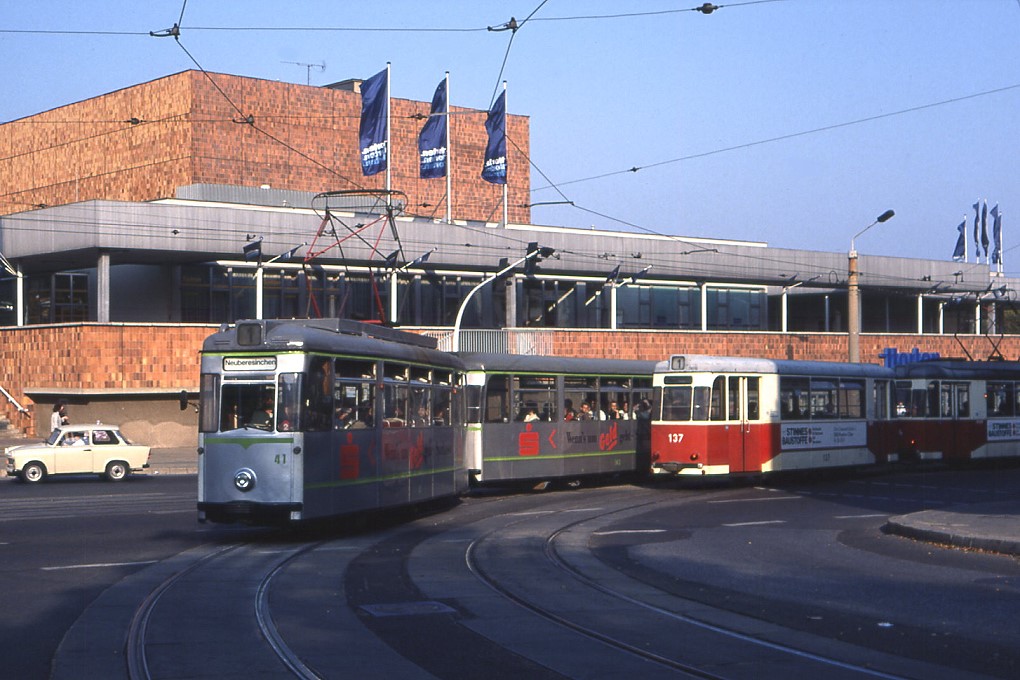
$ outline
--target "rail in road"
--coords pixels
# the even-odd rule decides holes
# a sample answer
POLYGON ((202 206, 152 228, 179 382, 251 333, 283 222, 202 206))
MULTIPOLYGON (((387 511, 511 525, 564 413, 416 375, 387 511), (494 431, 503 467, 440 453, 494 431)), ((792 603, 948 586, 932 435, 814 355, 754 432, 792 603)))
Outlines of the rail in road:
POLYGON ((643 678, 800 678, 962 678, 963 672, 804 633, 694 601, 625 574, 600 560, 591 548, 602 536, 619 531, 620 522, 658 507, 681 513, 685 503, 700 502, 706 493, 630 487, 613 487, 558 494, 471 498, 449 511, 391 525, 289 538, 269 531, 251 541, 206 545, 136 573, 106 592, 68 634, 54 666, 54 678, 91 676, 144 678, 277 676, 281 677, 460 678, 483 674, 488 678, 587 678, 638 674, 643 678))

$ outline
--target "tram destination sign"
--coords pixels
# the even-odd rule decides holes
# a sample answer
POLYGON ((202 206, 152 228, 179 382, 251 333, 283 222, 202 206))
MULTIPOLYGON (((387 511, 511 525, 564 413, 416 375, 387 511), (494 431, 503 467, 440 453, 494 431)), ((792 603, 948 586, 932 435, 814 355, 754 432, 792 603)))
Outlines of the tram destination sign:
POLYGON ((275 356, 268 356, 264 357, 224 357, 222 367, 224 371, 272 371, 276 369, 277 361, 275 356))

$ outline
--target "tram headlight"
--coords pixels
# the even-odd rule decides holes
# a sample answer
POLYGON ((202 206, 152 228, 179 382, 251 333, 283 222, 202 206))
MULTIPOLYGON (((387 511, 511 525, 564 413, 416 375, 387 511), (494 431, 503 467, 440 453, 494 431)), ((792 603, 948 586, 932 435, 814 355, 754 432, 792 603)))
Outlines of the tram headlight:
POLYGON ((248 492, 255 488, 257 479, 254 471, 248 468, 244 468, 236 472, 234 478, 234 484, 237 489, 242 492, 248 492))

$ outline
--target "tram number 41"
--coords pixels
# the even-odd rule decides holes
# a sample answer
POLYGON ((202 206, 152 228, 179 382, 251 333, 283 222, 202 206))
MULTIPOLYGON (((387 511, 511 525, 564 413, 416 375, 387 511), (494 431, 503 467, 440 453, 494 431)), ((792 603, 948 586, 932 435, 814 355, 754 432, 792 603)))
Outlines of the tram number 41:
POLYGON ((679 444, 683 441, 684 433, 668 433, 667 438, 668 443, 675 444, 679 444))
POLYGON ((274 463, 282 465, 287 465, 287 454, 276 454, 274 458, 274 463))

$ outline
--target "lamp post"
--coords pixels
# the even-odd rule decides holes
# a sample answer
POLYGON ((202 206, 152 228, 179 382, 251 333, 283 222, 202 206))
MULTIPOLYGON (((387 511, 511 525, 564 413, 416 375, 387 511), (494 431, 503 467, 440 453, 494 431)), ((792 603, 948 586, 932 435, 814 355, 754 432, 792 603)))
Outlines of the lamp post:
POLYGON ((528 253, 523 257, 507 265, 494 274, 484 279, 470 290, 460 305, 455 320, 452 336, 452 352, 460 351, 460 330, 463 316, 469 302, 476 292, 493 281, 508 273, 521 264, 540 257, 549 257, 555 252, 553 248, 539 247, 537 243, 530 243, 528 253))
POLYGON ((875 221, 870 224, 852 237, 850 249, 848 256, 848 353, 850 362, 855 363, 860 362, 860 350, 859 346, 861 322, 860 313, 860 296, 857 263, 858 255, 855 246, 855 239, 877 224, 886 222, 894 216, 894 211, 890 209, 878 216, 875 221))

